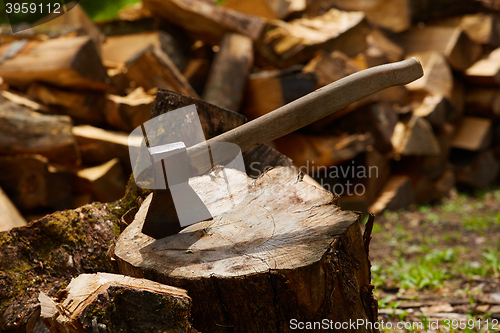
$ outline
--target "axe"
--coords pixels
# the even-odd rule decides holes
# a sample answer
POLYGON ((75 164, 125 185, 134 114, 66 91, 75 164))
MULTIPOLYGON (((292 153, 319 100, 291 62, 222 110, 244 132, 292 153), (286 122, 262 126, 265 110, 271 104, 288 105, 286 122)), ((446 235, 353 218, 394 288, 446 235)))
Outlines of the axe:
POLYGON ((183 228, 179 220, 180 211, 176 210, 173 199, 180 200, 186 203, 192 223, 210 219, 211 215, 201 200, 188 183, 189 177, 201 175, 212 169, 212 162, 206 158, 207 149, 211 156, 217 156, 219 161, 230 161, 239 153, 274 140, 323 118, 359 100, 379 91, 393 86, 407 84, 423 76, 422 66, 415 57, 406 60, 367 69, 353 74, 332 83, 260 117, 211 139, 186 148, 182 141, 148 148, 156 179, 163 179, 166 189, 154 190, 153 197, 146 216, 142 232, 156 239, 176 234, 183 228), (175 187, 176 194, 174 199, 171 192, 175 187), (239 147, 239 149, 229 149, 227 147, 239 147), (222 143, 233 143, 230 146, 222 143))

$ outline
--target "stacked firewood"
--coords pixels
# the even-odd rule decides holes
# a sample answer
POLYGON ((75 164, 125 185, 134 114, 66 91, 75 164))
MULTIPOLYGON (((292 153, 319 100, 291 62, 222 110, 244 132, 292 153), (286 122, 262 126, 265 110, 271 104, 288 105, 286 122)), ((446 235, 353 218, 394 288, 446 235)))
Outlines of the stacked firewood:
POLYGON ((122 197, 131 168, 127 146, 141 143, 128 141, 128 133, 148 120, 157 88, 168 89, 244 114, 248 119, 254 119, 312 91, 360 70, 414 56, 422 62, 426 76, 412 84, 385 90, 273 143, 278 150, 292 158, 295 165, 328 189, 341 195, 340 205, 344 208, 375 212, 438 200, 447 195, 458 183, 473 188, 485 188, 498 177, 500 152, 500 21, 492 4, 470 0, 404 1, 359 1, 227 0, 221 4, 204 0, 145 0, 140 4, 123 10, 118 20, 94 24, 78 6, 65 15, 32 29, 14 34, 4 31, 0 36, 0 75, 2 79, 0 97, 0 189, 0 209, 8 226, 26 223, 15 207, 28 216, 79 206, 94 201, 109 202, 122 197))

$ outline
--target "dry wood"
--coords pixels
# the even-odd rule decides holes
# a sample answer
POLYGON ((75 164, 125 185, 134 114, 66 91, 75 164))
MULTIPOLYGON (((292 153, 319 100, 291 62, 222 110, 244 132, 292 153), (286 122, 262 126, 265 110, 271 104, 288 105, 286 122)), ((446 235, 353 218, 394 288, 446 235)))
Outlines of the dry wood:
POLYGON ((167 89, 175 91, 189 96, 198 97, 197 94, 180 72, 167 54, 157 47, 150 46, 135 54, 132 58, 128 60, 125 66, 126 72, 126 76, 129 80, 134 81, 139 86, 143 87, 146 91, 154 88, 167 89))
MULTIPOLYGON (((247 331, 248 327, 273 332, 289 330, 289 318, 314 321, 327 316, 335 322, 356 318, 375 320, 375 305, 369 285, 369 265, 358 224, 358 215, 351 212, 341 212, 333 203, 333 194, 300 181, 297 172, 287 168, 275 168, 250 184, 249 193, 238 207, 209 221, 202 222, 189 226, 178 234, 157 241, 140 232, 151 197, 145 200, 134 220, 120 236, 115 249, 115 254, 122 274, 154 279, 160 282, 186 289, 193 298, 192 316, 194 327, 200 331, 215 331, 222 325, 230 325, 235 332, 247 331), (349 298, 349 307, 344 305, 349 298)), ((205 190, 219 186, 217 177, 202 176, 194 179, 192 187, 203 189, 211 204, 217 205, 222 203, 205 190)))
POLYGON ((126 180, 119 158, 115 158, 101 165, 80 170, 76 173, 75 184, 75 190, 80 193, 91 193, 94 199, 101 202, 111 202, 119 199, 124 196, 125 190, 126 180))
POLYGON ((451 158, 454 164, 457 183, 463 184, 474 188, 483 189, 496 180, 500 170, 500 162, 496 159, 494 153, 490 150, 479 152, 479 153, 459 151, 455 151, 453 156, 451 158))
POLYGON ((220 43, 220 49, 213 62, 203 95, 203 99, 208 102, 217 106, 231 110, 238 111, 241 103, 246 80, 253 64, 253 46, 252 40, 248 37, 240 34, 232 33, 226 33, 220 43))
POLYGON ((265 26, 265 22, 261 19, 255 16, 248 15, 229 9, 224 8, 202 0, 169 0, 165 1, 155 0, 147 0, 142 3, 153 15, 161 17, 183 28, 194 35, 195 37, 204 39, 214 44, 218 43, 226 32, 235 32, 243 34, 249 37, 253 40, 257 40, 260 36, 265 26))
POLYGON ((492 125, 491 120, 483 118, 471 117, 463 117, 452 140, 452 147, 473 151, 478 151, 490 146, 492 137, 492 125))
POLYGON ((388 38, 384 34, 381 30, 377 29, 373 29, 367 36, 367 42, 368 46, 364 53, 366 60, 368 66, 371 67, 379 65, 390 62, 394 62, 399 61, 403 59, 404 52, 402 48, 398 45, 393 42, 388 38))
POLYGON ((42 208, 49 208, 53 210, 62 209, 66 209, 71 207, 71 177, 69 173, 58 170, 50 166, 47 159, 39 155, 23 155, 21 156, 4 156, 0 157, 0 185, 18 208, 24 211, 27 211, 42 208))
POLYGON ((268 31, 263 37, 259 50, 262 56, 276 66, 281 68, 285 68, 295 64, 304 62, 310 59, 318 49, 324 49, 328 51, 338 50, 343 52, 349 56, 354 56, 365 49, 366 45, 366 36, 368 29, 363 12, 346 12, 335 9, 332 9, 322 16, 311 18, 302 18, 291 21, 289 23, 277 21, 273 22, 275 28, 268 31))
POLYGON ((149 120, 154 98, 151 94, 145 93, 143 89, 139 87, 127 96, 108 95, 106 105, 104 109, 104 115, 107 123, 117 129, 130 132, 143 123, 149 120))
POLYGON ((496 14, 482 13, 475 13, 467 15, 454 17, 440 21, 441 24, 462 28, 475 43, 496 47, 500 46, 500 23, 499 18, 496 14))
POLYGON ((358 71, 361 69, 349 58, 343 53, 339 51, 335 51, 330 54, 323 50, 319 50, 315 55, 302 70, 302 73, 314 73, 318 79, 316 88, 319 88, 358 71))
POLYGON ((49 86, 35 83, 29 85, 26 94, 32 98, 49 107, 49 110, 53 113, 69 115, 75 120, 91 124, 102 124, 104 119, 102 112, 105 102, 105 96, 102 92, 84 91, 71 91, 63 90, 49 86))
MULTIPOLYGON (((13 57, 0 63, 0 76, 10 85, 22 88, 35 81, 45 82, 62 87, 98 90, 110 90, 109 79, 102 64, 95 45, 89 37, 81 37, 53 39, 42 42, 38 41, 30 41, 13 57)), ((6 52, 13 44, 5 44, 0 46, 0 56, 6 52)))
POLYGON ((27 224, 26 220, 24 218, 20 213, 17 208, 12 202, 0 186, 0 232, 9 230, 13 228, 23 226, 27 224))
POLYGON ((255 119, 284 105, 311 92, 315 89, 317 80, 315 74, 301 74, 299 67, 293 67, 286 70, 276 71, 263 71, 250 74, 247 82, 242 112, 250 119, 255 119))
POLYGON ((123 67, 127 61, 141 51, 150 45, 157 47, 167 54, 177 68, 181 71, 184 69, 187 60, 177 42, 171 35, 164 31, 160 31, 150 31, 139 33, 114 36, 107 37, 105 42, 102 46, 102 59, 105 66, 110 67, 123 67))
POLYGON ((182 74, 194 89, 198 92, 203 90, 210 68, 210 61, 205 58, 192 58, 188 60, 188 61, 182 73, 182 74))
POLYGON ((497 48, 484 58, 476 62, 465 71, 465 77, 466 81, 474 84, 497 85, 500 83, 500 48, 497 48))
POLYGON ((430 124, 437 127, 443 125, 450 117, 453 112, 453 107, 446 97, 442 95, 438 94, 433 95, 429 94, 421 95, 423 94, 414 94, 413 99, 412 107, 414 115, 418 117, 422 117, 426 119, 430 124))
POLYGON ((464 71, 474 63, 481 56, 481 46, 471 40, 465 32, 460 27, 451 27, 444 25, 427 25, 423 28, 415 27, 404 33, 394 37, 395 42, 402 46, 407 54, 420 53, 430 51, 435 51, 441 53, 447 60, 452 68, 459 71, 464 71))
POLYGON ((386 210, 390 210, 405 209, 415 202, 413 190, 409 177, 405 175, 392 175, 382 189, 378 198, 368 209, 369 213, 379 214, 386 210))
POLYGON ((146 331, 167 332, 188 332, 192 329, 189 320, 191 301, 185 290, 165 285, 145 279, 133 278, 117 274, 101 273, 94 274, 82 274, 72 280, 59 299, 51 299, 45 293, 41 292, 39 298, 41 305, 41 318, 51 331, 73 331, 75 327, 80 327, 79 332, 86 332, 91 333, 103 330, 114 332, 142 332, 146 331))
POLYGON ((446 97, 451 97, 454 85, 452 72, 446 60, 442 55, 435 51, 430 51, 428 52, 413 54, 411 55, 416 57, 421 61, 424 71, 424 76, 421 78, 407 85, 407 89, 415 91, 425 91, 430 94, 440 94, 446 97))
POLYGON ((0 98, 0 153, 9 154, 40 154, 48 157, 51 162, 63 164, 78 165, 80 162, 80 157, 76 141, 71 132, 72 124, 71 119, 67 116, 44 115, 37 112, 32 111, 25 107, 4 99, 0 98))
POLYGON ((468 115, 485 117, 491 119, 500 118, 500 89, 496 88, 480 87, 476 87, 467 89, 465 93, 465 104, 466 106, 465 111, 468 115))
POLYGON ((393 152, 396 156, 400 155, 407 156, 411 155, 424 156, 435 156, 441 153, 439 144, 429 122, 423 118, 415 116, 413 116, 407 120, 399 121, 396 126, 391 140, 394 148, 393 152))
POLYGON ((228 0, 222 3, 223 7, 235 10, 247 14, 261 17, 269 19, 283 19, 293 12, 305 9, 306 5, 306 1, 286 0, 258 0, 250 1, 228 0))

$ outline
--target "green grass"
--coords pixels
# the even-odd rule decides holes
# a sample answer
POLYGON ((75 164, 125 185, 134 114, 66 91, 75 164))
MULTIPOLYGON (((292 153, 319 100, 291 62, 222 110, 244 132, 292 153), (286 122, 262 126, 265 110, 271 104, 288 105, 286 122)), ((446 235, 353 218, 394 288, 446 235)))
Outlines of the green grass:
POLYGON ((88 14, 90 18, 97 21, 108 20, 115 18, 118 14, 119 10, 126 6, 134 4, 140 2, 140 0, 123 0, 103 1, 89 0, 85 0, 80 2, 80 4, 88 14))

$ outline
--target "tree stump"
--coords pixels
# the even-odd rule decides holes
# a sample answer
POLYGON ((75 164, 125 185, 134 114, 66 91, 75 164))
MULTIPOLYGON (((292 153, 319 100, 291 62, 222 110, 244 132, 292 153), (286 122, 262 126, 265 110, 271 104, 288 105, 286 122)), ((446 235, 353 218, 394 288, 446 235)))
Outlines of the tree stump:
MULTIPOLYGON (((377 319, 377 304, 372 294, 367 246, 363 241, 358 223, 359 214, 340 210, 336 205, 336 198, 332 193, 305 183, 295 168, 279 167, 266 172, 256 179, 248 178, 248 194, 238 205, 213 219, 190 225, 178 234, 157 240, 140 233, 151 199, 150 195, 142 204, 134 220, 119 237, 115 249, 115 255, 121 273, 128 276, 141 277, 185 289, 192 300, 192 323, 194 328, 203 332, 287 332, 297 325, 318 322, 332 324, 360 320, 374 323, 377 319)), ((222 205, 231 198, 216 197, 217 189, 223 180, 216 170, 209 174, 191 179, 190 184, 196 190, 200 190, 200 196, 207 206, 222 205)), ((357 326, 357 331, 370 333, 372 329, 357 326)), ((239 172, 231 169, 225 169, 226 173, 239 172)), ((241 186, 237 191, 244 191, 247 186, 241 186)), ((235 197, 241 193, 232 193, 235 197)))

